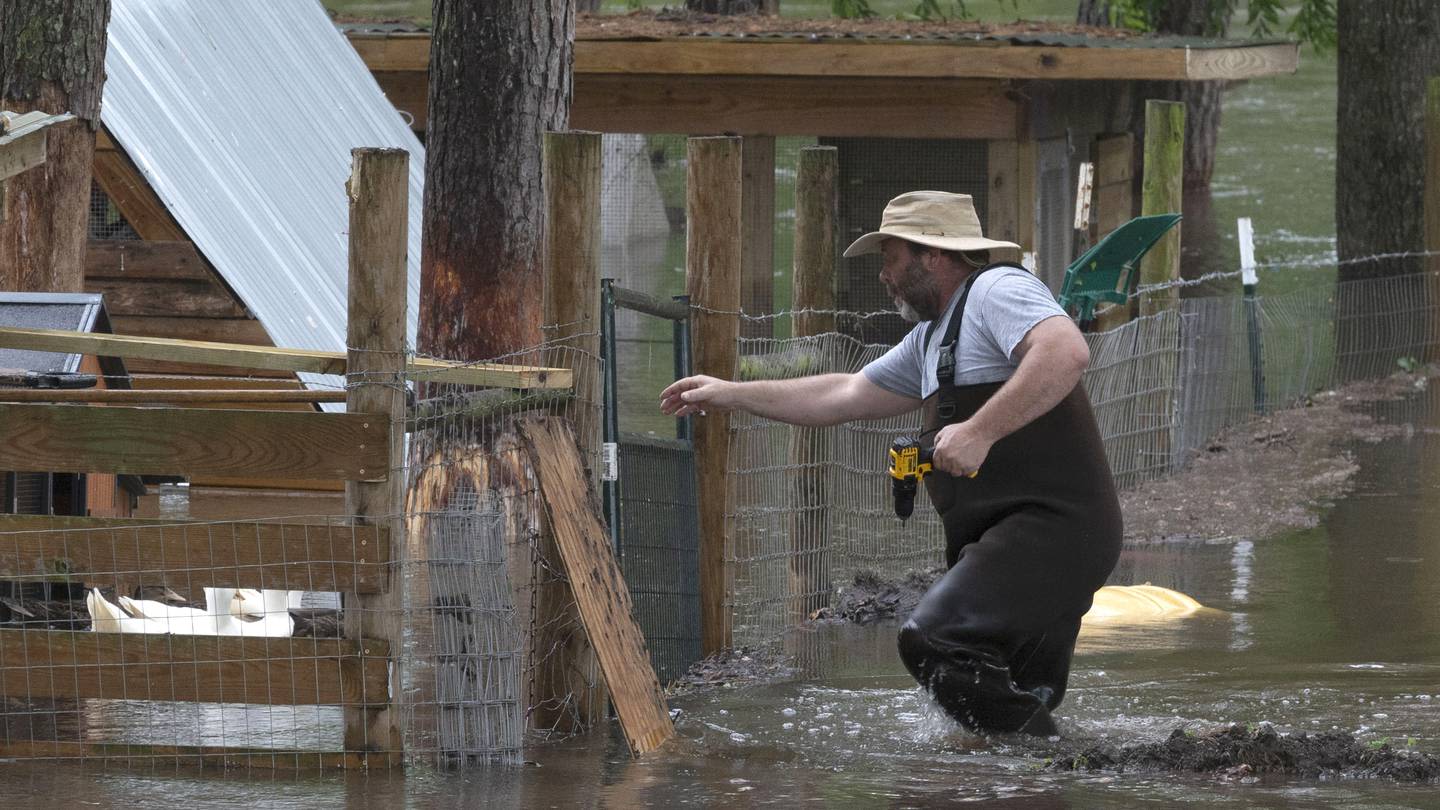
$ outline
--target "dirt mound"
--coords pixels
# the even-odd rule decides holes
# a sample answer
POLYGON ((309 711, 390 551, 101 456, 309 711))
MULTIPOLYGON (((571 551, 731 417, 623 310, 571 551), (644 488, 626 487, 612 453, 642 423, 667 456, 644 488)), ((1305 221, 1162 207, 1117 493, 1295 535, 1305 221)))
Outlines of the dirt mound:
POLYGON ((1342 732, 1328 732, 1312 736, 1302 732, 1285 736, 1267 725, 1254 730, 1234 724, 1228 728, 1202 734, 1178 727, 1165 742, 1120 746, 1097 744, 1051 760, 1046 769, 1057 771, 1155 771, 1212 773, 1232 779, 1278 773, 1306 777, 1339 776, 1350 778, 1389 778, 1402 781, 1426 781, 1440 779, 1440 757, 1390 745, 1387 741, 1371 745, 1357 743, 1353 736, 1342 732))
POLYGON ((695 689, 722 686, 733 683, 752 683, 791 677, 795 672, 789 658, 780 653, 759 648, 739 647, 720 651, 692 664, 682 676, 672 681, 667 690, 671 695, 684 693, 695 689))

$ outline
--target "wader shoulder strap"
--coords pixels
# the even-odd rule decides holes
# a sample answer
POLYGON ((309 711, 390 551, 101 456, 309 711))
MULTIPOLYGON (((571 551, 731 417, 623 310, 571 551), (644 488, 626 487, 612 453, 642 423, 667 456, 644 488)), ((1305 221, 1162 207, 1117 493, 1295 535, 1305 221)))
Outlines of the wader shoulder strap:
MULTIPOLYGON (((968 298, 974 282, 982 273, 995 268, 1009 267, 1024 270, 1019 264, 1001 262, 988 265, 978 269, 967 279, 962 293, 944 333, 938 355, 936 371, 938 387, 937 408, 936 414, 942 425, 954 418, 957 411, 954 380, 956 371, 956 346, 968 298)), ((933 321, 925 339, 927 346, 937 323, 933 321)))

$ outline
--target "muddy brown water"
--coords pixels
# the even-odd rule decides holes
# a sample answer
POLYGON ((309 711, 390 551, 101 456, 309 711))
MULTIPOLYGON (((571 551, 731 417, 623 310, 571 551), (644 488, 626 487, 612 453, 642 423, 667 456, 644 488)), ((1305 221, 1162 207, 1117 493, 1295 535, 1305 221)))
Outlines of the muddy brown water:
MULTIPOLYGON (((13 806, 152 806, 369 807, 772 806, 914 807, 999 799, 1008 807, 1257 806, 1436 807, 1440 786, 1387 780, 1149 772, 1052 772, 1044 766, 1070 744, 1161 742, 1178 726, 1203 733, 1226 724, 1271 724, 1282 733, 1342 731, 1366 746, 1389 745, 1440 754, 1440 420, 1434 392, 1409 402, 1383 404, 1381 418, 1410 425, 1399 437, 1351 448, 1361 468, 1352 493, 1334 505, 1318 528, 1272 538, 1142 545, 1127 549, 1113 581, 1164 585, 1192 594, 1211 609, 1179 622, 1129 625, 1082 634, 1069 696, 1058 713, 1064 741, 987 740, 960 732, 930 706, 907 679, 894 653, 893 626, 826 625, 789 640, 802 671, 791 680, 704 690, 677 698, 679 739, 665 751, 632 761, 612 728, 531 751, 529 765, 441 773, 415 767, 403 776, 273 776, 260 772, 123 771, 73 765, 5 763, 0 776, 13 806)), ((304 717, 285 722, 303 732, 304 717)))

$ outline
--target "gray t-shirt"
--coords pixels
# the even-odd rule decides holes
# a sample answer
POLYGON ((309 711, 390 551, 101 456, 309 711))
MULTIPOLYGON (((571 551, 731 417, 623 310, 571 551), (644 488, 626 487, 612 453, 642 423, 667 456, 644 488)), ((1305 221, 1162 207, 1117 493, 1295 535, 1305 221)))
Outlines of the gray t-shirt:
MULTIPOLYGON (((967 385, 998 382, 1010 379, 1019 361, 1012 358, 1014 349, 1036 324, 1047 318, 1066 315, 1043 282, 1028 272, 1015 267, 996 267, 981 274, 975 281, 966 306, 957 345, 955 385, 967 385)), ((939 349, 951 315, 963 291, 963 286, 954 294, 928 345, 924 345, 929 322, 920 323, 896 346, 864 367, 863 372, 871 382, 884 389, 908 397, 923 399, 937 390, 936 367, 939 349)))

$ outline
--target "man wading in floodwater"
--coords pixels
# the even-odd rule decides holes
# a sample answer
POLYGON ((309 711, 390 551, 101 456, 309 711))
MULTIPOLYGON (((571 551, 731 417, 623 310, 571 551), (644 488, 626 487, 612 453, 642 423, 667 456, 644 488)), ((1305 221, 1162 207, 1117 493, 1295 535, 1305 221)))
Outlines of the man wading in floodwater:
POLYGON ((880 251, 884 257, 880 278, 905 318, 919 322, 903 341, 858 373, 736 383, 699 375, 677 381, 661 393, 661 411, 678 416, 730 408, 789 423, 815 426, 898 415, 923 407, 926 441, 933 437, 935 472, 925 478, 926 487, 946 529, 948 573, 927 593, 899 635, 899 653, 911 674, 953 718, 972 731, 1056 734, 1051 712, 1062 701, 1080 620, 1117 560, 1121 538, 1120 510, 1095 420, 1079 379, 1090 358, 1083 336, 1040 281, 1018 265, 989 262, 989 249, 1018 246, 984 238, 970 196, 924 190, 900 195, 887 204, 880 228, 849 245, 845 257, 880 251))

